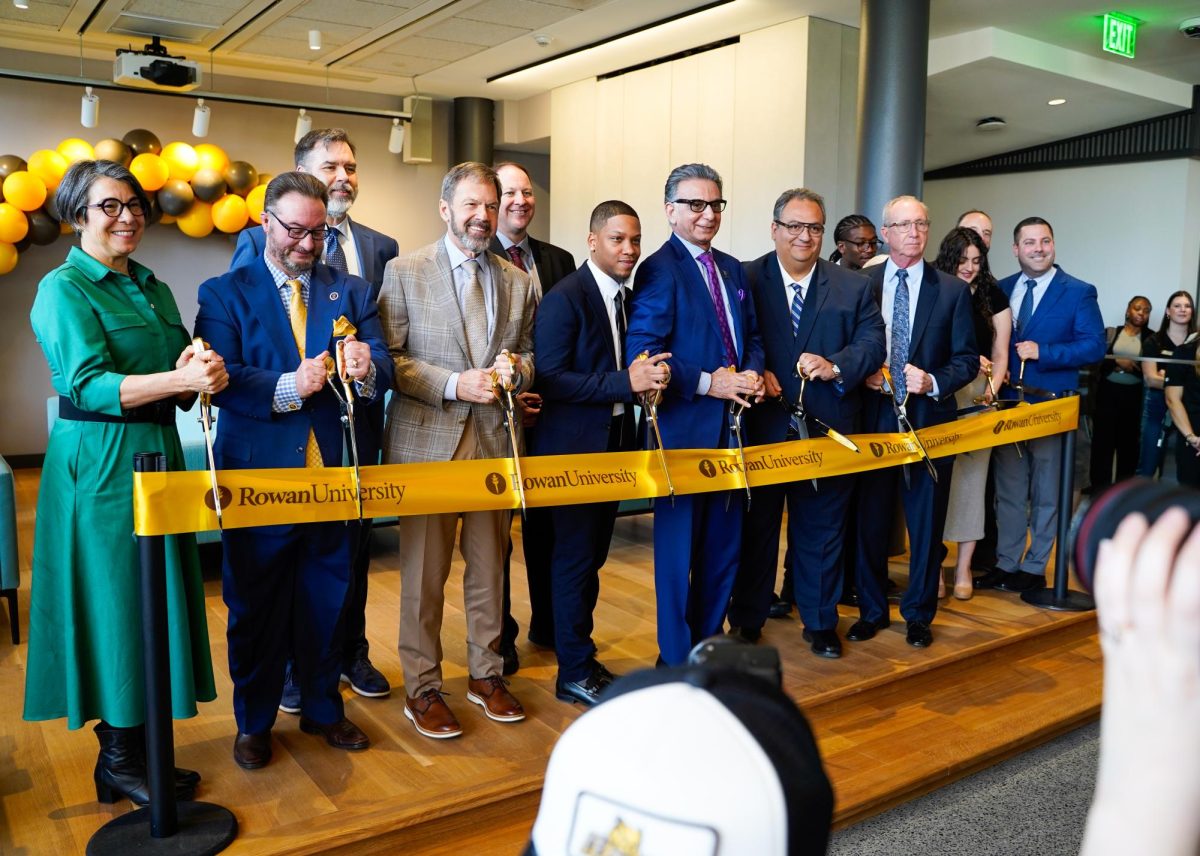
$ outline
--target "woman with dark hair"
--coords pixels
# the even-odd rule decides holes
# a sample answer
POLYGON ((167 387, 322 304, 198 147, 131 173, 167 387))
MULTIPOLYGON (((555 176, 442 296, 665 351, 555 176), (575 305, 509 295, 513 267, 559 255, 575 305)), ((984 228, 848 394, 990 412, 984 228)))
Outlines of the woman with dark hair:
POLYGON ((875 226, 865 215, 853 214, 841 218, 834 231, 835 250, 831 254, 829 260, 851 271, 860 271, 866 262, 876 255, 879 244, 875 226))
MULTIPOLYGON (((1012 323, 1012 312, 1007 299, 989 269, 986 246, 978 233, 971 229, 959 227, 950 231, 942 241, 934 266, 939 271, 953 275, 967 283, 970 289, 976 343, 980 358, 980 370, 975 380, 955 393, 959 410, 971 406, 977 398, 988 402, 1006 374, 1012 323), (994 382, 989 383, 989 372, 994 382)), ((958 599, 967 601, 973 594, 971 562, 976 543, 984 534, 984 497, 991 449, 987 448, 955 456, 947 515, 943 533, 943 540, 958 542, 953 595, 958 599)), ((945 582, 939 577, 939 597, 945 597, 945 582)))
MULTIPOLYGON (((1163 391, 1167 365, 1160 366, 1154 359, 1141 362, 1144 387, 1141 432, 1141 445, 1137 474, 1152 479, 1160 473, 1173 430, 1163 391)), ((1176 291, 1169 298, 1160 329, 1143 342, 1143 357, 1173 358, 1177 347, 1193 340, 1197 332, 1193 296, 1187 291, 1176 291)))
POLYGON ((1092 419, 1092 441, 1090 461, 1090 476, 1091 490, 1094 495, 1113 483, 1133 476, 1137 468, 1140 443, 1143 385, 1142 368, 1138 362, 1120 357, 1141 357, 1146 343, 1154 333, 1147 325, 1151 309, 1150 301, 1143 296, 1136 296, 1128 302, 1123 326, 1106 328, 1106 353, 1115 355, 1103 361, 1100 368, 1092 419), (1114 455, 1116 459, 1114 477, 1114 455))
MULTIPOLYGON (((48 362, 60 406, 44 460, 37 507, 24 716, 27 720, 65 719, 72 730, 94 719, 100 750, 94 773, 97 800, 110 804, 125 796, 140 806, 148 802, 145 755, 143 662, 137 548, 133 538, 132 463, 135 452, 162 451, 170 469, 183 469, 183 456, 175 424, 176 407, 189 407, 197 393, 217 393, 229 383, 223 360, 209 349, 195 353, 170 290, 147 269, 130 258, 142 237, 150 204, 141 186, 127 168, 109 161, 79 161, 69 169, 58 188, 56 203, 60 219, 73 227, 81 242, 39 285, 30 316, 34 332, 48 362)), ((172 707, 177 719, 196 715, 196 702, 215 698, 202 583, 194 536, 166 537, 166 580, 172 707)), ((200 778, 194 771, 176 770, 176 795, 190 799, 200 778)))

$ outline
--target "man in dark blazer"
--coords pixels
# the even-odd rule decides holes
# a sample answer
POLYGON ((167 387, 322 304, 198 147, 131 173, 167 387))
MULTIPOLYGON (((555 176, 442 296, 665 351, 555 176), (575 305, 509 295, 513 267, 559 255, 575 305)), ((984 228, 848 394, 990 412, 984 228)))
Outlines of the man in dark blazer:
MULTIPOLYGON (((930 226, 927 206, 913 196, 901 196, 884 205, 883 232, 889 247, 889 260, 869 270, 872 288, 887 327, 887 358, 898 397, 907 394, 907 416, 914 430, 956 419, 955 392, 977 375, 979 362, 975 347, 968 286, 955 278, 941 273, 923 261, 930 226)), ((928 647, 933 641, 930 626, 937 608, 937 583, 940 572, 940 545, 948 501, 953 457, 935 459, 936 483, 922 463, 905 465, 907 473, 901 483, 901 467, 880 468, 860 474, 857 505, 858 549, 856 581, 861 617, 846 634, 849 641, 863 641, 890 624, 885 591, 889 535, 898 485, 904 506, 910 545, 909 585, 901 600, 900 611, 906 622, 906 642, 915 647, 928 647)), ((899 428, 891 396, 883 392, 883 376, 879 370, 868 378, 864 411, 863 430, 868 433, 896 432, 899 428)))
MULTIPOLYGON (((1026 385, 1051 394, 1077 389, 1079 368, 1101 360, 1106 347, 1103 319, 1099 310, 1095 287, 1066 273, 1055 262, 1054 234, 1049 223, 1040 217, 1029 217, 1016 224, 1013 249, 1021 271, 999 282, 1014 311, 1014 331, 1010 346, 1010 378, 1019 375, 1023 364, 1026 385)), ((1045 569, 1056 535, 1062 433, 1025 442, 1026 452, 1019 456, 1014 444, 995 448, 996 513, 998 534, 996 567, 977 580, 976 587, 1019 592, 1045 587, 1045 569)), ((1045 396, 1026 392, 1026 400, 1039 401, 1045 396)))
MULTIPOLYGON (((532 447, 533 454, 546 455, 631 451, 636 447, 634 395, 665 388, 669 371, 658 364, 670 356, 665 353, 624 366, 625 286, 640 256, 641 228, 635 210, 621 201, 607 201, 597 206, 591 215, 588 239, 589 260, 547 293, 539 307, 534 326, 534 350, 539 359, 538 385, 544 401, 532 447)), ((599 571, 606 560, 617 513, 618 502, 555 506, 548 509, 554 535, 551 561, 551 585, 558 673, 555 690, 558 698, 593 706, 614 677, 596 658, 591 632, 599 587, 599 571)))
MULTIPOLYGON (((335 128, 310 130, 294 147, 295 171, 312 174, 328 187, 327 225, 329 229, 324 246, 324 263, 347 274, 363 277, 369 284, 371 300, 377 300, 387 263, 399 254, 396 240, 350 219, 347 213, 358 195, 358 178, 355 146, 344 130, 335 128)), ((389 681, 371 664, 365 630, 365 614, 370 556, 370 525, 368 521, 359 531, 360 542, 355 546, 352 585, 346 608, 346 646, 343 656, 342 675, 356 693, 365 697, 384 697, 390 694, 389 681)), ((385 412, 382 398, 377 402, 356 411, 357 443, 361 464, 366 465, 379 463, 385 412)), ((262 256, 265 244, 265 231, 251 226, 240 233, 230 269, 256 261, 262 256)), ((298 687, 288 676, 281 708, 286 712, 297 713, 298 687)))
MULTIPOLYGON (((673 169, 665 185, 665 213, 673 234, 665 244, 643 262, 637 271, 625 353, 627 363, 641 354, 670 353, 671 378, 658 415, 663 443, 669 449, 727 449, 733 444, 731 409, 737 404, 748 405, 762 394, 764 357, 751 294, 739 261, 712 247, 725 205, 720 175, 706 164, 687 164, 673 169)), ((739 557, 745 499, 743 491, 721 491, 656 499, 654 528, 655 580, 660 658, 671 667, 683 664, 693 644, 722 630, 739 557)))
MULTIPOLYGON (((496 235, 491 241, 490 250, 529 274, 539 300, 564 277, 576 271, 575 259, 567 250, 531 237, 527 230, 536 212, 536 196, 527 169, 516 162, 502 162, 494 168, 502 184, 496 235)), ((531 614, 528 631, 529 640, 542 648, 553 648, 555 636, 551 591, 550 567, 553 538, 549 508, 531 508, 526 511, 522 524, 522 542, 530 600, 531 614)), ((511 542, 510 553, 504 564, 503 591, 504 624, 501 649, 505 662, 505 675, 517 671, 519 661, 515 643, 520 629, 511 612, 510 575, 511 542)), ((534 444, 535 426, 541 399, 537 388, 519 395, 519 400, 525 410, 526 443, 534 444)))
MULTIPOLYGON (((747 414, 748 438, 755 445, 801 439, 799 417, 792 414, 802 387, 798 363, 807 377, 803 403, 806 411, 843 434, 855 433, 862 404, 862 382, 882 364, 885 354, 885 326, 866 278, 819 258, 826 216, 823 197, 808 189, 786 190, 775 203, 771 231, 776 250, 743 265, 751 288, 766 356, 765 401, 747 414)), ((775 581, 783 507, 787 500, 791 571, 795 591, 784 593, 797 604, 804 627, 804 636, 817 656, 839 657, 842 645, 836 631, 842 583, 842 541, 855 475, 845 475, 753 488, 753 509, 745 521, 741 559, 729 611, 730 631, 752 642, 759 637, 768 614, 775 581)), ((810 423, 812 438, 823 433, 810 423)))
MULTIPOLYGON (((196 332, 226 356, 231 385, 213 400, 222 410, 214 451, 219 469, 341 466, 344 445, 339 403, 326 384, 325 358, 334 352, 338 338, 344 337, 346 365, 362 401, 376 401, 390 388, 393 371, 368 283, 318 263, 326 225, 326 187, 312 176, 293 171, 273 178, 266 191, 265 256, 200 285, 196 332)), ((342 665, 341 615, 349 584, 351 551, 358 525, 334 522, 228 529, 223 532, 223 595, 229 610, 227 641, 237 731, 234 760, 246 770, 265 766, 271 755, 270 733, 283 690, 286 658, 291 655, 300 692, 300 727, 343 749, 365 749, 370 740, 345 715, 338 684, 342 665)))

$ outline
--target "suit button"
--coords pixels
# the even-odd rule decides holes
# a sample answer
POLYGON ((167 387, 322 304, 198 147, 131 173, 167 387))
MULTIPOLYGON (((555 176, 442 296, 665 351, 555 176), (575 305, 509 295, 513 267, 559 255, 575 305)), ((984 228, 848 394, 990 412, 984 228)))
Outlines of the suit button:
POLYGON ((294 403, 290 403, 288 407, 289 411, 295 411, 299 409, 300 409, 300 405, 294 403))
POLYGON ((304 447, 297 447, 295 451, 299 454, 303 454, 304 452, 304 447))

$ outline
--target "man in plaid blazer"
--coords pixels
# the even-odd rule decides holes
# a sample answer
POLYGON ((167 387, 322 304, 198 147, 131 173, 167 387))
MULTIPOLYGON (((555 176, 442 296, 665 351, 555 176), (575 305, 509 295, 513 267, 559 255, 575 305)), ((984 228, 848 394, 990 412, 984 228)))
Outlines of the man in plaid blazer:
MULTIPOLYGON (((500 186, 493 169, 472 161, 454 166, 443 179, 439 210, 448 232, 441 240, 389 262, 379 299, 379 312, 397 375, 384 443, 385 464, 508 457, 511 453, 502 412, 493 389, 492 373, 526 388, 533 380, 532 337, 535 295, 529 276, 487 249, 496 229, 500 186)), ((457 524, 462 520, 461 552, 466 562, 463 584, 468 633, 468 700, 480 705, 489 718, 502 722, 520 721, 525 713, 501 675, 502 566, 509 539, 509 511, 493 511, 400 517, 401 604, 399 648, 406 689, 405 715, 425 737, 457 737, 463 729, 442 697, 441 632, 445 583, 449 572, 457 524)))

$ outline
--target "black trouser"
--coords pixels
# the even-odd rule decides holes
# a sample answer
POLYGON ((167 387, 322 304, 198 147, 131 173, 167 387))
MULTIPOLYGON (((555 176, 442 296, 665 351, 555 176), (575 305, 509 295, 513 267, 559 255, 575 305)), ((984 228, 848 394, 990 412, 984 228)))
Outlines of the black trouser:
POLYGON ((1090 473, 1092 492, 1096 493, 1114 483, 1113 459, 1116 455, 1116 482, 1133 476, 1137 469, 1139 455, 1143 388, 1142 384, 1120 384, 1103 379, 1098 385, 1093 421, 1090 473))

